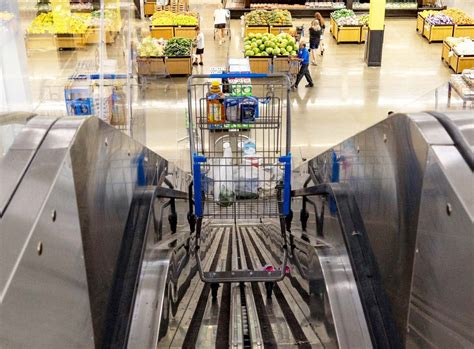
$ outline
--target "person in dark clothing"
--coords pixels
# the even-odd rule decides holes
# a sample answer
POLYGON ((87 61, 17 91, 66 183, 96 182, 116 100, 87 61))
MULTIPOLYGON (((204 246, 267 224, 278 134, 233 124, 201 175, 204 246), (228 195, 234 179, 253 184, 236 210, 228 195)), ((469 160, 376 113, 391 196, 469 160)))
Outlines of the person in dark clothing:
POLYGON ((319 46, 322 32, 321 27, 318 20, 314 19, 316 20, 313 20, 309 29, 309 41, 311 60, 311 64, 313 65, 317 65, 316 62, 317 50, 319 46))
POLYGON ((305 87, 312 87, 314 86, 312 78, 309 71, 309 63, 310 59, 308 49, 307 51, 306 44, 304 43, 300 43, 298 54, 298 58, 299 58, 301 62, 301 66, 299 71, 297 75, 296 81, 293 87, 297 88, 299 83, 301 80, 304 75, 308 83, 305 87))
POLYGON ((323 42, 325 27, 325 21, 321 14, 318 12, 316 12, 314 16, 315 19, 318 20, 319 24, 321 28, 320 40, 319 45, 321 49, 320 51, 321 57, 324 53, 324 40, 323 42))

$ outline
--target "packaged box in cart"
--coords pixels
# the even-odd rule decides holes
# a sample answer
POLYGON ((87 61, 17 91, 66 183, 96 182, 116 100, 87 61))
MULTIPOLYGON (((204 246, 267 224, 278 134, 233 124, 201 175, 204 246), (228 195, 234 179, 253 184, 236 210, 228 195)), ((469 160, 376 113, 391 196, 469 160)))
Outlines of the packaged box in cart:
POLYGON ((237 96, 235 97, 246 96, 252 96, 252 89, 251 80, 248 78, 230 78, 229 80, 230 92, 231 96, 237 96))

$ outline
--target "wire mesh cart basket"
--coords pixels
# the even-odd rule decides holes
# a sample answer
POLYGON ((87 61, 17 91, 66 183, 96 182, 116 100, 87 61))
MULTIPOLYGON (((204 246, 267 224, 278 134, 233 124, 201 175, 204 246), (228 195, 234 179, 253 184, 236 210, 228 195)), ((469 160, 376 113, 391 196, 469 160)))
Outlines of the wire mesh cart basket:
POLYGON ((193 75, 188 79, 188 109, 191 159, 192 164, 196 221, 196 246, 195 253, 201 278, 205 282, 209 282, 213 286, 228 282, 266 282, 269 286, 285 277, 287 258, 285 218, 290 214, 290 184, 291 176, 289 78, 287 74, 240 74, 229 74, 193 75), (281 267, 270 270, 247 270, 213 271, 205 272, 202 267, 199 250, 201 230, 204 220, 214 224, 260 224, 264 218, 279 219, 284 243, 281 267))

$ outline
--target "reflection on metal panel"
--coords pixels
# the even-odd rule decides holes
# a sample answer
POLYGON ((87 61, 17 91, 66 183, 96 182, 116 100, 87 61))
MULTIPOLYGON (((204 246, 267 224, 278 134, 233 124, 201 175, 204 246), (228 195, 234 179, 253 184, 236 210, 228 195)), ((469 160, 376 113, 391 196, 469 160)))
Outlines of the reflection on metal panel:
MULTIPOLYGON (((300 188, 312 169, 314 177, 323 182, 330 181, 334 174, 334 157, 341 182, 348 183, 354 194, 363 218, 382 277, 385 290, 389 296, 398 325, 407 346, 422 346, 457 347, 472 346, 473 318, 472 276, 459 273, 473 261, 473 201, 472 194, 474 178, 447 132, 436 119, 425 113, 410 115, 395 115, 352 137, 312 160, 295 171, 294 189, 300 188), (457 213, 464 217, 454 220, 446 215, 447 191, 451 196, 457 213), (435 162, 443 163, 443 170, 433 177, 435 162), (441 207, 432 207, 436 202, 445 202, 441 207), (463 175, 458 166, 464 166, 465 177, 461 179, 463 175), (412 330, 407 337, 407 326, 412 330)), ((472 113, 461 112, 448 116, 459 128, 470 144, 474 144, 474 119, 472 113)), ((307 231, 316 234, 315 219, 311 214, 307 231)))
POLYGON ((429 151, 428 164, 424 177, 418 230, 409 318, 409 336, 414 345, 422 348, 435 346, 442 348, 474 348, 474 274, 470 269, 474 256, 474 176, 454 146, 435 146, 429 151))

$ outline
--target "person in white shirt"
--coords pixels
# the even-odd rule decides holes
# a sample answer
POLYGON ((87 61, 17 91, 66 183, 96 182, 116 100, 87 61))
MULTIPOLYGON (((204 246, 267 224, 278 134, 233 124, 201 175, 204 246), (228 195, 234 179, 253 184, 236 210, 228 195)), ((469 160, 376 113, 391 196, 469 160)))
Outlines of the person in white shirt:
POLYGON ((193 65, 198 65, 198 56, 199 58, 199 65, 203 65, 203 56, 205 43, 204 38, 204 34, 201 32, 199 27, 197 27, 196 30, 198 34, 197 33, 196 42, 196 57, 194 63, 193 61, 193 65))
POLYGON ((224 9, 222 4, 219 4, 219 6, 214 12, 214 25, 217 30, 218 28, 219 43, 220 45, 224 41, 225 35, 224 36, 224 31, 226 27, 227 20, 230 16, 230 14, 228 10, 224 9))

